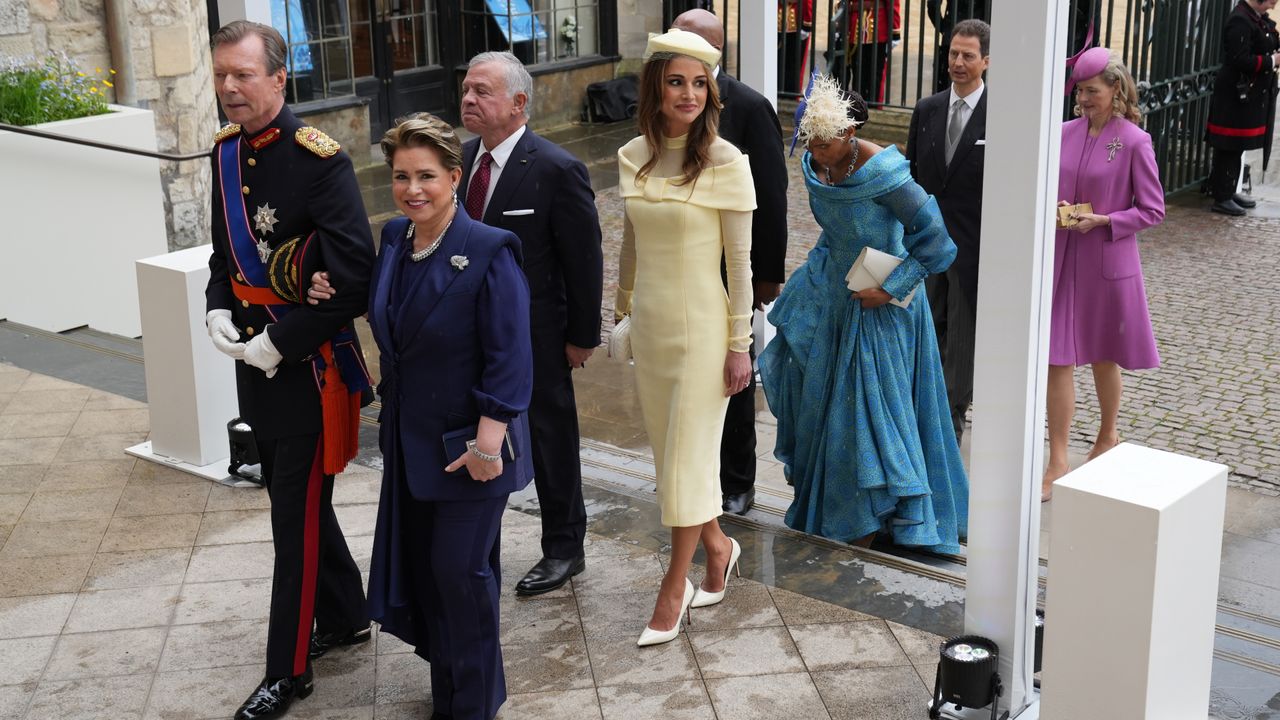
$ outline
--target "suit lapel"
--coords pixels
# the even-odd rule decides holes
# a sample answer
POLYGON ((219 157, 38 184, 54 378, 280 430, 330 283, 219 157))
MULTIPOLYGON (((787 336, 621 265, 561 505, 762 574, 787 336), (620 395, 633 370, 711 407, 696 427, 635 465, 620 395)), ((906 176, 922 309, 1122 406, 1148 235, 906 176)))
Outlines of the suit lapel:
POLYGON ((931 153, 935 165, 936 177, 945 181, 947 177, 947 165, 945 157, 947 119, 949 112, 948 98, 949 94, 939 96, 939 100, 928 119, 929 126, 925 135, 937 142, 936 152, 931 153))
POLYGON ((948 180, 955 171, 962 163, 972 149, 980 134, 984 134, 986 109, 987 92, 984 90, 965 127, 948 169, 947 176, 948 180))
POLYGON ((475 139, 464 144, 463 151, 462 181, 466 187, 460 188, 461 192, 460 195, 465 198, 466 190, 469 188, 471 171, 479 148, 480 143, 480 139, 475 139))
POLYGON ((396 324, 400 347, 408 346, 414 339, 448 288, 464 271, 454 267, 450 259, 456 255, 465 255, 467 240, 474 224, 463 209, 459 207, 452 225, 447 231, 443 242, 431 258, 425 261, 430 263, 426 272, 421 274, 415 286, 405 288, 401 304, 401 312, 396 324))
POLYGON ((504 166, 484 214, 484 222, 492 226, 501 226, 498 224, 504 211, 510 209, 509 205, 512 196, 523 180, 536 158, 536 148, 535 137, 530 129, 526 129, 524 134, 516 145, 504 166))
MULTIPOLYGON (((389 319, 387 311, 390 289, 395 267, 401 251, 401 241, 393 245, 384 243, 381 250, 378 267, 377 283, 371 309, 371 326, 380 347, 389 349, 394 347, 389 329, 389 319)), ((399 232, 402 237, 408 223, 401 223, 399 232)))

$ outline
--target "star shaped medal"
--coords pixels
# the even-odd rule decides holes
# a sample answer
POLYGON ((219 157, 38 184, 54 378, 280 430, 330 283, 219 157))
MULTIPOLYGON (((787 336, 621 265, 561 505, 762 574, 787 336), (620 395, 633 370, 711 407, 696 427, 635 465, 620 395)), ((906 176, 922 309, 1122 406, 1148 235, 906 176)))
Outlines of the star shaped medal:
MULTIPOLYGON (((275 224, 279 222, 275 215, 276 211, 267 204, 258 207, 253 219, 257 230, 264 235, 273 232, 275 224)), ((262 262, 267 263, 271 248, 265 239, 259 239, 256 244, 258 253, 262 262)))

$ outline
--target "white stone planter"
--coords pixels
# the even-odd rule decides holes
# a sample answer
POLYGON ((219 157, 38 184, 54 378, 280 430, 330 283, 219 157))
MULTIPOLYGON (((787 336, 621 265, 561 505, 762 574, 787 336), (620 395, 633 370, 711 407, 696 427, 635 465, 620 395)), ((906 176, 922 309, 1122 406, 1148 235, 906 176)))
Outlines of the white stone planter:
MULTIPOLYGON (((0 318, 54 332, 85 326, 129 337, 139 337, 141 329, 134 261, 168 251, 159 160, 13 133, 0 131, 0 264, 6 270, 0 284, 0 318)), ((111 114, 44 124, 35 127, 54 133, 152 151, 158 147, 152 111, 113 105, 111 114)))

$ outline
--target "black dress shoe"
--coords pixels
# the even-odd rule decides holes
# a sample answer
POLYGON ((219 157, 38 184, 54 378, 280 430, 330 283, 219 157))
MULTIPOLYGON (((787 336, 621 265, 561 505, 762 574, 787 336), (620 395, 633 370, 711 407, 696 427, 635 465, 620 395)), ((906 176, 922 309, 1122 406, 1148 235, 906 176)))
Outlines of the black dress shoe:
POLYGON ((262 720, 278 717, 286 712, 294 699, 301 699, 310 695, 314 689, 312 669, 308 666, 305 672, 300 676, 275 679, 265 678, 234 715, 235 720, 262 720))
POLYGON ((1215 212, 1232 216, 1242 216, 1246 215, 1246 210, 1235 202, 1232 198, 1226 200, 1215 202, 1210 209, 1215 212))
POLYGON ((743 493, 727 493, 723 495, 722 508, 724 512, 740 515, 744 515, 754 506, 755 496, 755 490, 753 488, 743 493))
POLYGON ((355 645, 367 642, 371 636, 371 629, 367 627, 362 629, 349 631, 324 633, 317 632, 312 635, 308 656, 312 659, 316 659, 324 655, 330 650, 337 647, 355 645))
POLYGON ((523 596, 529 596, 541 594, 554 590, 564 585, 570 578, 579 574, 585 569, 585 558, 582 554, 575 558, 569 559, 560 559, 545 557, 538 562, 516 585, 516 594, 523 596))
POLYGON ((1250 209, 1254 208, 1256 205, 1256 201, 1249 196, 1242 193, 1236 193, 1232 199, 1236 204, 1243 208, 1250 209))

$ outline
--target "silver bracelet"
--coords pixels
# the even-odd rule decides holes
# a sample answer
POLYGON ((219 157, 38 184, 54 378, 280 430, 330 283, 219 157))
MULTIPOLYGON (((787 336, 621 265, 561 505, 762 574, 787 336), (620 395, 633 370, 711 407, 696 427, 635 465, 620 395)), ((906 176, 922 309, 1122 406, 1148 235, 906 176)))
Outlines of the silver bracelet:
POLYGON ((466 441, 466 446, 471 453, 478 458, 486 462, 498 462, 501 458, 501 454, 489 454, 482 451, 478 448, 476 439, 466 441))

